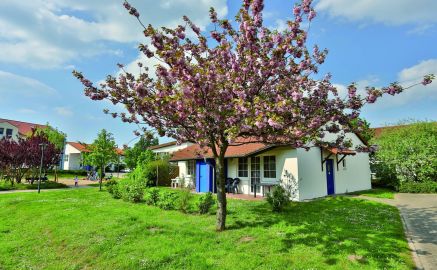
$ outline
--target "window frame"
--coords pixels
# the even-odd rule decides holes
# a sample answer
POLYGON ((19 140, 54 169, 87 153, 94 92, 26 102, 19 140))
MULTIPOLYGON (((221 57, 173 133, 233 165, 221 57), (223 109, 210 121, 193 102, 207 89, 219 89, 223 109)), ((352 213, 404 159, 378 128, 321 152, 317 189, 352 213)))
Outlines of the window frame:
POLYGON ((13 134, 13 129, 11 129, 7 128, 6 131, 5 135, 7 139, 8 138, 12 138, 13 134), (8 136, 9 131, 10 133, 8 136))
POLYGON ((247 157, 239 157, 238 160, 238 164, 237 173, 238 177, 245 177, 245 178, 249 177, 249 162, 247 157), (246 162, 241 162, 244 161, 246 162))
POLYGON ((192 176, 194 176, 196 171, 195 161, 194 160, 191 160, 187 161, 187 175, 192 176))
POLYGON ((272 179, 276 179, 277 175, 276 170, 276 156, 264 156, 263 159, 263 177, 265 178, 272 179))
POLYGON ((69 155, 67 154, 65 155, 64 156, 64 162, 68 162, 69 160, 69 155))

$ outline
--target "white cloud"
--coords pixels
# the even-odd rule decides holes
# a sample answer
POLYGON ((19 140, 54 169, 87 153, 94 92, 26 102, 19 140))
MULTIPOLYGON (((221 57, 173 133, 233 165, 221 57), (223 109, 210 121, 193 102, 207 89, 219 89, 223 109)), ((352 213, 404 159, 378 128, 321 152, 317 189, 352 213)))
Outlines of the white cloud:
POLYGON ((68 117, 73 115, 73 112, 67 107, 55 107, 54 110, 57 114, 61 116, 65 116, 68 117))
POLYGON ((27 114, 33 114, 37 113, 35 110, 26 108, 21 108, 23 109, 19 109, 18 112, 18 113, 27 114))
POLYGON ((358 21, 366 23, 382 23, 390 25, 413 24, 424 24, 437 23, 437 18, 436 14, 437 6, 437 1, 433 0, 420 0, 418 1, 410 0, 335 0, 320 0, 316 6, 316 10, 328 12, 331 17, 342 17, 354 21, 358 21))
POLYGON ((0 91, 1 101, 6 101, 14 99, 16 100, 17 97, 24 98, 43 97, 54 96, 58 96, 58 92, 51 87, 35 79, 3 71, 0 70, 0 91))
MULTIPOLYGON (((90 57, 101 54, 120 54, 119 50, 112 49, 106 41, 122 43, 136 43, 144 40, 141 27, 135 19, 127 13, 122 6, 122 0, 37 0, 29 1, 1 0, 0 5, 0 62, 16 64, 36 68, 50 68, 70 65, 73 60, 83 57, 90 57)), ((164 1, 146 0, 135 0, 131 3, 140 11, 141 17, 145 24, 151 23, 157 26, 175 26, 180 23, 182 15, 187 15, 204 30, 209 21, 208 10, 210 6, 216 7, 219 13, 224 16, 227 12, 226 0, 168 0, 164 1)))

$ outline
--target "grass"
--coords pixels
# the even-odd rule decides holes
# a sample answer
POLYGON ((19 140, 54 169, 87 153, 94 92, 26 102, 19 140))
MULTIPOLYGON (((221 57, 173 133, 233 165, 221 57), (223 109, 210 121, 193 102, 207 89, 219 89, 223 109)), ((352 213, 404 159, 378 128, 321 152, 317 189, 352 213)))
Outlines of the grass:
MULTIPOLYGON (((0 181, 0 191, 15 190, 33 190, 38 188, 38 185, 36 180, 33 184, 22 183, 11 185, 10 182, 0 181)), ((68 186, 62 183, 58 183, 51 181, 44 181, 46 182, 41 182, 41 184, 40 188, 43 189, 51 189, 68 188, 68 186)))
POLYGON ((369 197, 381 198, 386 199, 394 199, 394 194, 395 196, 396 192, 390 189, 384 188, 374 188, 374 189, 356 192, 350 193, 348 194, 359 195, 363 195, 369 197))
POLYGON ((304 203, 293 203, 283 214, 272 213, 266 202, 253 202, 237 200, 229 200, 228 230, 220 233, 215 232, 215 215, 183 214, 177 211, 166 211, 140 203, 134 204, 111 198, 107 192, 100 192, 95 189, 78 189, 40 193, 0 194, 0 216, 5 218, 0 219, 0 269, 209 269, 413 269, 413 264, 397 209, 391 206, 358 199, 343 197, 328 198, 304 203))

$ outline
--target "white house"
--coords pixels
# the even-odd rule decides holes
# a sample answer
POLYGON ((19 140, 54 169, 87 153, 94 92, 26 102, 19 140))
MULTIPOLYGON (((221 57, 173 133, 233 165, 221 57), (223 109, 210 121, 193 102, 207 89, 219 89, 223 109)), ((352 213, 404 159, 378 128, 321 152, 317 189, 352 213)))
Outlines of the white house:
POLYGON ((83 169, 82 158, 82 153, 85 152, 89 152, 86 148, 87 145, 82 143, 76 142, 67 142, 64 149, 63 161, 63 165, 62 169, 65 170, 78 170, 83 169))
MULTIPOLYGON (((279 184, 287 185, 293 192, 292 199, 298 201, 331 195, 369 189, 371 188, 369 158, 368 154, 347 150, 341 151, 335 148, 324 148, 314 147, 309 150, 292 148, 291 146, 278 146, 259 143, 250 143, 236 146, 229 146, 225 156, 226 178, 240 179, 239 192, 245 194, 263 194, 269 191, 272 186, 279 184)), ((190 177, 195 180, 196 192, 202 192, 215 191, 215 174, 211 151, 204 152, 198 145, 190 145, 173 153, 170 160, 177 163, 179 167, 179 177, 190 177)), ((366 144, 357 134, 346 134, 351 139, 354 147, 366 144)))
POLYGON ((193 145, 192 143, 186 142, 179 145, 175 142, 177 141, 172 141, 174 142, 170 142, 162 144, 149 147, 149 149, 153 152, 157 154, 171 154, 179 150, 184 149, 191 145, 193 145))
POLYGON ((43 125, 18 121, 0 118, 0 139, 6 138, 10 138, 14 140, 18 140, 18 138, 23 137, 32 133, 32 130, 38 128, 44 128, 47 126, 43 125))
MULTIPOLYGON (((67 142, 64 149, 63 162, 63 170, 80 170, 85 169, 90 170, 91 168, 85 164, 82 163, 82 154, 90 151, 87 148, 88 144, 77 142, 67 142)), ((119 164, 122 164, 124 159, 124 150, 116 148, 116 151, 120 158, 119 164)), ((117 164, 111 164, 112 170, 117 169, 117 164)))

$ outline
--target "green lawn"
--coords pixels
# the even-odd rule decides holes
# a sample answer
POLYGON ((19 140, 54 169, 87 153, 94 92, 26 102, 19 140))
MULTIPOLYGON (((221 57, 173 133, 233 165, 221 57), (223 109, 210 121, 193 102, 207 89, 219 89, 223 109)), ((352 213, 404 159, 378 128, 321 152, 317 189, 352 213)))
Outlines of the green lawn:
POLYGON ((374 189, 356 192, 354 192, 349 194, 358 195, 363 195, 369 197, 381 198, 388 199, 394 199, 394 194, 395 196, 396 192, 390 189, 384 188, 374 188, 374 189))
POLYGON ((6 194, 0 195, 0 257, 0 269, 236 269, 412 269, 413 264, 397 209, 383 204, 345 197, 330 198, 304 203, 295 203, 282 214, 272 213, 265 202, 254 202, 229 200, 228 230, 221 233, 214 232, 215 215, 202 216, 163 210, 143 204, 134 204, 111 198, 109 194, 95 189, 77 189, 51 192, 6 194))
MULTIPOLYGON (((38 187, 37 181, 34 182, 34 184, 23 183, 11 185, 9 181, 0 181, 0 191, 13 190, 22 190, 37 189, 38 187)), ((43 189, 51 189, 68 188, 68 186, 64 184, 51 181, 45 181, 47 182, 42 182, 40 188, 43 189)))

